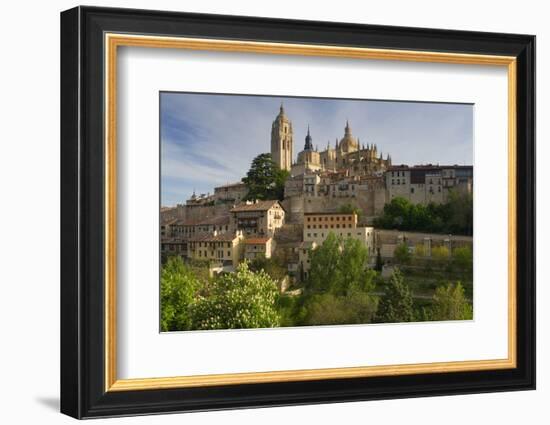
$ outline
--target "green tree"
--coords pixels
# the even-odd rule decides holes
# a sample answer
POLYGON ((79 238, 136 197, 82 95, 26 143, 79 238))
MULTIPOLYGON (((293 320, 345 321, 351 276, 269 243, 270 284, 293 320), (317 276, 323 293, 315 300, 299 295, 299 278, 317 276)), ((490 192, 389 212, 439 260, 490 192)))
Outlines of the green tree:
POLYGON ((445 246, 441 245, 442 246, 436 246, 431 249, 431 255, 434 261, 435 261, 441 265, 442 265, 448 262, 450 258, 450 253, 449 249, 445 246))
POLYGON ((458 282, 454 285, 449 283, 445 286, 441 286, 437 288, 433 298, 433 302, 431 310, 430 319, 439 321, 450 320, 471 320, 473 317, 473 311, 472 304, 466 299, 463 288, 460 282, 458 282))
POLYGON ((319 247, 310 252, 310 268, 306 284, 307 294, 301 314, 304 325, 315 325, 368 323, 372 321, 377 309, 377 298, 369 293, 374 289, 375 271, 368 269, 368 249, 359 241, 352 238, 342 239, 330 232, 324 243, 319 247))
POLYGON ((452 253, 452 260, 457 269, 466 274, 471 274, 473 267, 473 254, 472 250, 468 245, 463 247, 459 247, 454 249, 452 253))
POLYGON ((341 286, 333 288, 337 294, 345 294, 371 291, 374 287, 374 278, 377 274, 372 270, 367 268, 368 260, 369 259, 368 250, 362 242, 353 238, 348 238, 343 241, 340 258, 339 266, 341 279, 341 286))
POLYGON ((276 327, 280 325, 280 318, 276 308, 278 293, 276 283, 263 271, 255 273, 249 269, 248 265, 245 261, 239 265, 235 272, 221 275, 212 283, 205 294, 199 296, 191 308, 192 329, 227 329, 276 327))
POLYGON ((330 232, 322 245, 310 251, 310 268, 306 287, 309 292, 324 293, 329 292, 338 296, 345 295, 352 291, 369 291, 374 287, 373 280, 376 272, 367 268, 368 260, 368 250, 360 241, 352 238, 343 239, 330 232))
POLYGON ((409 322, 414 321, 414 313, 412 296, 408 284, 404 281, 402 273, 395 267, 393 274, 384 288, 385 295, 381 298, 378 308, 377 317, 377 321, 383 323, 409 322))
POLYGON ((249 263, 249 267, 251 271, 258 272, 262 270, 270 276, 274 280, 278 282, 284 279, 287 275, 287 270, 278 258, 273 257, 267 258, 264 256, 259 256, 253 260, 249 263))
POLYGON ((356 214, 360 218, 363 214, 363 210, 359 207, 350 203, 347 203, 347 204, 340 206, 338 212, 344 214, 356 214))
POLYGON ((450 191, 449 193, 448 200, 446 204, 449 212, 447 222, 447 229, 449 233, 469 235, 473 235, 473 198, 472 194, 462 193, 455 191, 450 191))
POLYGON ((383 262, 382 260, 380 248, 377 248, 377 253, 376 257, 375 270, 379 272, 382 271, 383 267, 383 262))
POLYGON ((161 331, 179 331, 191 329, 191 321, 189 313, 190 307, 194 300, 200 285, 194 274, 186 267, 180 257, 169 257, 166 262, 161 271, 160 297, 161 313, 161 331))
POLYGON ((247 200, 264 200, 273 199, 284 200, 284 187, 286 179, 290 176, 288 170, 282 170, 277 166, 270 153, 264 153, 255 157, 247 174, 242 180, 246 185, 248 190, 246 197, 247 200))
POLYGON ((371 323, 375 316, 378 304, 378 299, 365 292, 359 291, 352 291, 344 296, 337 296, 331 293, 321 294, 316 294, 307 301, 305 305, 305 314, 304 325, 325 325, 348 324, 358 324, 371 323))
POLYGON ((396 197, 384 206, 382 215, 375 220, 375 226, 387 229, 393 229, 417 231, 424 231, 434 233, 439 233, 472 235, 473 225, 473 200, 472 195, 455 191, 449 191, 447 202, 440 204, 430 203, 427 205, 413 204, 405 198, 396 197))
POLYGON ((414 251, 415 256, 422 258, 424 258, 426 255, 426 250, 423 244, 421 243, 420 243, 415 246, 414 251))
POLYGON ((402 265, 408 265, 411 261, 411 254, 409 251, 408 245, 404 242, 403 242, 396 247, 394 251, 394 257, 397 262, 402 265))
POLYGON ((333 288, 340 288, 342 285, 342 279, 340 263, 341 257, 340 247, 342 240, 336 236, 333 232, 330 232, 322 245, 314 249, 309 251, 310 263, 310 268, 308 274, 306 285, 307 290, 313 292, 327 292, 333 288))

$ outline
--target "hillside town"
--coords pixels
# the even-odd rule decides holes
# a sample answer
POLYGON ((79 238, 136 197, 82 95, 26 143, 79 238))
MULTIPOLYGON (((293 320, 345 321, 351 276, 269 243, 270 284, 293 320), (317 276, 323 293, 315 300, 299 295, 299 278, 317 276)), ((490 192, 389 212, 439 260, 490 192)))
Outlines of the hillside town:
POLYGON ((442 205, 458 194, 471 195, 473 190, 473 167, 469 165, 409 164, 392 164, 392 153, 375 143, 364 143, 353 134, 351 122, 343 122, 343 135, 332 142, 323 142, 325 148, 321 150, 314 143, 314 129, 309 127, 301 151, 294 155, 293 125, 282 104, 270 130, 266 129, 266 141, 270 138, 270 155, 277 167, 287 173, 282 196, 272 199, 251 199, 249 185, 243 181, 232 182, 212 188, 212 193, 194 193, 179 205, 160 208, 160 232, 161 254, 163 261, 172 256, 180 257, 185 261, 201 261, 208 265, 210 274, 234 271, 240 263, 261 258, 280 258, 286 267, 286 275, 280 284, 282 292, 297 285, 308 276, 311 252, 323 244, 330 234, 344 239, 351 238, 357 240, 367 249, 372 268, 378 261, 384 270, 391 270, 398 247, 405 246, 410 253, 422 257, 429 261, 435 248, 444 247, 450 252, 460 247, 472 247, 472 231, 458 233, 423 231, 416 229, 405 229, 399 221, 381 226, 382 218, 394 200, 404 200, 414 206, 442 205))

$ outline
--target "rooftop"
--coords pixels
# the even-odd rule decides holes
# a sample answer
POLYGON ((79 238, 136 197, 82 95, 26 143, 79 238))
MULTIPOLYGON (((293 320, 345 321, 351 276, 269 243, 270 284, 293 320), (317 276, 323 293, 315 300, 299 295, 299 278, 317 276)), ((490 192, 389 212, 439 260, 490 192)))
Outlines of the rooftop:
POLYGON ((189 237, 189 241, 194 242, 220 242, 224 241, 226 242, 230 242, 234 240, 238 237, 235 233, 227 232, 225 233, 204 233, 196 235, 190 238, 189 237))
POLYGON ((277 205, 282 208, 278 200, 266 200, 264 201, 258 201, 251 203, 243 203, 231 209, 231 212, 260 211, 266 211, 277 205))
POLYGON ((246 186, 245 183, 241 182, 236 182, 234 183, 230 183, 223 185, 217 186, 213 189, 221 189, 225 188, 238 187, 246 186))
POLYGON ((230 219, 229 215, 225 215, 221 216, 217 216, 208 218, 188 219, 178 220, 177 225, 191 226, 208 225, 222 225, 230 223, 230 219))
POLYGON ((246 244, 253 245, 258 245, 262 244, 262 245, 267 243, 272 239, 270 238, 249 238, 251 239, 247 239, 243 242, 246 244))

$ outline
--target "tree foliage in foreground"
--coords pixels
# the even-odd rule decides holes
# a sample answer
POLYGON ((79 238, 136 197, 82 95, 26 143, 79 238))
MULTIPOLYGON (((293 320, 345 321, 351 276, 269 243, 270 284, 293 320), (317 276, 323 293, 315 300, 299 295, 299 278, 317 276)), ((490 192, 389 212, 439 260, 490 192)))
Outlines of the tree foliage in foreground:
POLYGON ((361 324, 368 323, 373 321, 377 308, 377 299, 366 292, 354 290, 342 296, 336 296, 330 293, 313 295, 306 304, 306 311, 304 324, 309 325, 361 324))
POLYGON ((280 323, 279 315, 276 309, 276 303, 278 292, 275 282, 263 271, 255 273, 249 269, 248 265, 245 261, 239 265, 234 273, 223 274, 210 284, 204 294, 199 295, 196 301, 191 307, 192 329, 228 329, 277 327, 280 323))
POLYGON ((306 283, 306 299, 302 312, 303 324, 310 325, 318 325, 368 323, 373 320, 377 307, 377 298, 369 293, 374 289, 374 279, 376 272, 368 268, 368 249, 359 241, 353 238, 341 239, 331 232, 323 244, 310 252, 311 265, 306 283))
POLYGON ((367 248, 358 240, 351 238, 343 239, 330 232, 323 244, 310 252, 310 268, 305 288, 311 293, 330 293, 337 296, 344 295, 351 291, 369 291, 373 289, 373 280, 376 273, 367 267, 369 257, 367 248))
POLYGON ((200 285, 194 274, 184 264, 180 257, 170 257, 162 268, 161 273, 160 295, 161 309, 161 331, 170 331, 187 330, 191 328, 190 306, 194 301, 196 293, 200 285))
POLYGON ((284 200, 284 187, 286 179, 290 176, 289 171, 280 169, 273 159, 270 153, 264 153, 255 157, 247 174, 242 180, 246 185, 248 190, 245 200, 284 200))
POLYGON ((405 281, 399 269, 395 268, 391 277, 384 287, 384 295, 380 301, 377 314, 377 321, 384 323, 410 322, 415 320, 414 314, 412 294, 408 285, 405 281))
POLYGON ((403 242, 396 247, 394 251, 394 258, 397 262, 399 264, 403 265, 407 265, 411 262, 412 256, 410 252, 409 253, 409 248, 407 244, 403 242))
POLYGON ((459 281, 455 284, 448 283, 446 286, 441 286, 437 288, 433 298, 433 302, 430 313, 429 319, 438 321, 451 320, 471 320, 473 317, 473 308, 469 301, 465 297, 464 289, 459 281))

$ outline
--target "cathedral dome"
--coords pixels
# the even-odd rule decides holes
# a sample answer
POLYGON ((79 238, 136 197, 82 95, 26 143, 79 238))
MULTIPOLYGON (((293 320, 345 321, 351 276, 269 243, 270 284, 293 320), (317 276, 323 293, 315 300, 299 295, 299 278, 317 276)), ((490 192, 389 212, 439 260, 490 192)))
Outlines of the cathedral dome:
POLYGON ((358 143, 356 139, 352 135, 350 126, 348 121, 346 121, 345 133, 343 138, 340 141, 339 146, 342 151, 346 152, 350 152, 357 151, 358 149, 358 143))

